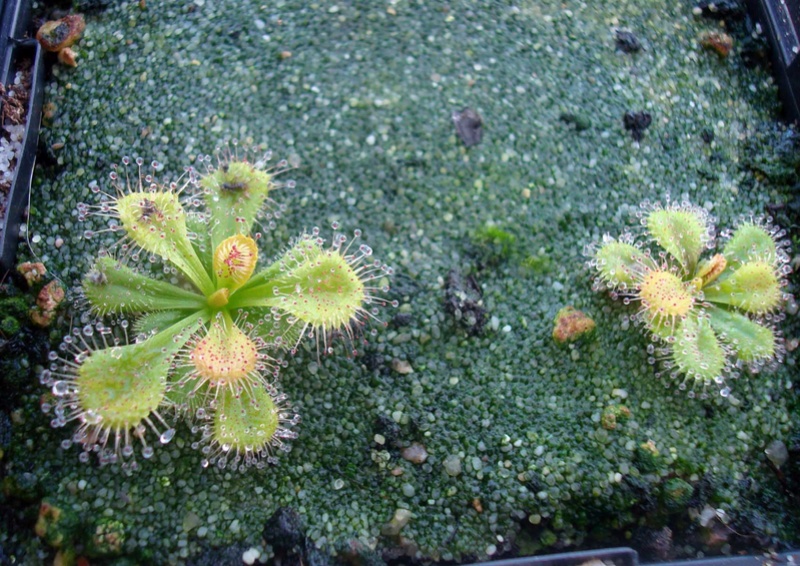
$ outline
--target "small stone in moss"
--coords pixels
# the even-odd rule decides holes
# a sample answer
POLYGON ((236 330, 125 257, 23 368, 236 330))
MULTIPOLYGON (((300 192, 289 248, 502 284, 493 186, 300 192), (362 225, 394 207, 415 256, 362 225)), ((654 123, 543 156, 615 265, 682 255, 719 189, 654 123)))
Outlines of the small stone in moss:
POLYGON ((404 527, 410 522, 412 515, 408 509, 400 508, 396 509, 392 518, 390 521, 383 525, 381 529, 381 534, 385 536, 397 536, 404 527))
POLYGON ((410 445, 401 451, 401 456, 406 460, 416 464, 422 464, 428 459, 428 453, 424 445, 417 442, 415 442, 410 445))
POLYGON ((641 141, 644 135, 644 131, 652 124, 652 116, 647 112, 642 111, 636 112, 629 111, 624 114, 623 119, 624 128, 629 131, 634 141, 641 141))
POLYGON ((480 143, 482 136, 482 118, 477 112, 469 108, 465 108, 460 111, 456 111, 452 113, 452 118, 458 135, 466 147, 470 147, 480 143))
POLYGON ((642 44, 633 32, 626 30, 618 29, 615 30, 616 38, 616 49, 625 53, 634 53, 643 49, 642 44))

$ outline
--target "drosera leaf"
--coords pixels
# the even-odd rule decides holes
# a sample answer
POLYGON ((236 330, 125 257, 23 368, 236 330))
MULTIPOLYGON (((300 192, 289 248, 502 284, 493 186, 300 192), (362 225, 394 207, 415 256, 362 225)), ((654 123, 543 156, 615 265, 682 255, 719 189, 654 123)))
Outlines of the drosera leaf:
MULTIPOLYGON (((362 309, 367 295, 364 283, 348 260, 335 249, 325 249, 313 238, 306 237, 301 239, 277 261, 279 275, 269 282, 262 285, 241 290, 231 298, 230 309, 246 307, 274 307, 313 328, 335 329, 341 328, 355 318, 362 309)), ((274 265, 267 269, 274 272, 274 265)))
POLYGON ((765 261, 750 261, 740 265, 737 269, 726 276, 719 279, 704 289, 704 296, 707 301, 718 304, 729 305, 754 314, 762 314, 773 311, 779 307, 782 297, 780 280, 773 265, 765 261))
POLYGON ((739 313, 716 307, 709 307, 707 311, 711 325, 721 340, 731 347, 741 361, 750 363, 768 359, 775 355, 776 337, 770 328, 754 321, 739 313))
POLYGON ((156 310, 193 310, 202 309, 206 303, 205 298, 198 294, 165 282, 153 279, 139 273, 110 257, 100 257, 96 262, 92 271, 84 277, 82 284, 84 292, 95 311, 103 315, 111 313, 144 313, 156 310))
POLYGON ((120 221, 128 237, 137 245, 149 253, 160 256, 177 267, 205 294, 210 294, 214 289, 210 278, 198 257, 188 235, 186 216, 177 194, 165 189, 160 191, 133 192, 120 197, 115 204, 120 221))
POLYGON ((91 410, 101 417, 104 424, 113 428, 122 427, 125 422, 131 427, 158 407, 163 397, 166 378, 172 358, 199 327, 199 320, 194 317, 188 317, 150 338, 141 342, 94 351, 79 368, 77 381, 81 403, 85 410, 91 410))
POLYGON ((224 239, 240 234, 249 234, 257 216, 274 186, 271 174, 245 160, 233 159, 222 164, 212 172, 201 179, 200 183, 204 193, 206 205, 210 213, 209 224, 212 249, 216 249, 224 239))
POLYGON ((664 249, 679 262, 685 273, 692 274, 699 258, 709 239, 707 221, 704 212, 694 207, 683 206, 679 208, 656 208, 647 215, 646 227, 658 245, 664 249))
MULTIPOLYGON (((55 425, 61 426, 76 418, 82 423, 72 439, 84 445, 84 453, 81 458, 86 461, 90 451, 98 452, 102 463, 133 455, 132 438, 141 440, 145 459, 153 453, 144 439, 146 428, 158 430, 154 420, 168 427, 157 411, 165 399, 168 377, 175 356, 189 339, 202 326, 202 320, 194 314, 143 341, 120 345, 109 337, 108 329, 99 323, 93 328, 87 325, 80 333, 80 340, 68 342, 73 350, 71 359, 63 358, 58 380, 52 382, 52 392, 58 398, 55 425)), ((168 428, 161 438, 162 443, 168 442, 175 430, 168 428)))
POLYGON ((250 396, 237 395, 233 390, 226 388, 220 394, 214 420, 214 441, 221 445, 228 445, 232 448, 244 452, 247 448, 259 450, 269 443, 279 426, 278 408, 267 390, 263 388, 255 388, 250 396))
POLYGON ((777 247, 775 241, 768 231, 758 224, 751 222, 745 222, 738 226, 724 247, 723 254, 728 262, 735 267, 754 259, 759 259, 763 261, 773 261, 777 256, 777 247))
POLYGON ((648 257, 638 248, 631 244, 611 239, 602 245, 595 254, 593 262, 599 274, 600 280, 614 287, 629 288, 635 286, 637 278, 636 273, 642 270, 642 266, 648 257))
POLYGON ((675 340, 672 346, 672 356, 675 363, 681 372, 703 384, 707 384, 719 381, 727 365, 727 353, 715 334, 706 316, 690 316, 685 318, 674 336, 675 340))
POLYGON ((208 444, 203 449, 203 453, 209 456, 201 462, 204 467, 212 463, 221 469, 228 467, 241 470, 254 465, 259 468, 277 461, 273 453, 287 448, 283 441, 298 436, 288 428, 297 423, 298 419, 286 408, 282 406, 285 397, 277 393, 273 388, 255 387, 246 395, 237 395, 231 388, 225 388, 219 392, 210 423, 204 427, 203 442, 208 444))

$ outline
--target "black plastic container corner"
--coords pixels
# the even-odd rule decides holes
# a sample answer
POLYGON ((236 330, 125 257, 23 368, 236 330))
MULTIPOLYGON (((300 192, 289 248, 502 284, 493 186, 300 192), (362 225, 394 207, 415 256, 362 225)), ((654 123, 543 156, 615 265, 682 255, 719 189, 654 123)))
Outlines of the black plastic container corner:
POLYGON ((773 68, 779 87, 787 120, 800 124, 800 2, 796 0, 746 0, 747 8, 752 17, 761 25, 762 31, 768 37, 771 47, 773 68))
POLYGON ((0 66, 0 80, 5 85, 12 83, 15 75, 23 61, 31 61, 31 81, 21 155, 17 158, 12 184, 6 198, 6 210, 0 233, 0 280, 13 267, 17 250, 19 229, 27 203, 36 155, 42 107, 44 68, 42 48, 34 38, 24 38, 31 22, 31 11, 30 0, 0 0, 0 66))
POLYGON ((476 564, 472 566, 579 566, 597 561, 606 566, 638 566, 638 554, 634 549, 624 547, 593 550, 544 555, 536 555, 476 564))
MULTIPOLYGON (((625 547, 613 548, 546 555, 528 556, 490 562, 479 563, 472 566, 602 566, 639 566, 638 554, 635 550, 625 547)), ((658 566, 795 566, 800 564, 800 552, 787 552, 781 554, 771 555, 725 556, 692 559, 679 561, 654 563, 658 566)))

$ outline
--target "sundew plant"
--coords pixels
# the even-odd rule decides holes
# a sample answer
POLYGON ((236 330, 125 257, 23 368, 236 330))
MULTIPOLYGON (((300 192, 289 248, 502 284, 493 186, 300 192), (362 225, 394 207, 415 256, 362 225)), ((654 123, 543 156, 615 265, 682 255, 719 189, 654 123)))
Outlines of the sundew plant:
POLYGON ((189 167, 177 181, 164 184, 147 172, 143 159, 125 159, 110 175, 111 192, 93 184, 99 203, 79 205, 80 217, 96 215, 109 219, 108 231, 122 235, 112 254, 101 255, 81 284, 94 319, 65 337, 42 379, 53 391, 53 426, 78 423, 74 433, 62 445, 80 444, 82 462, 95 452, 102 464, 120 462, 127 468, 136 468, 137 444, 143 458, 152 457, 154 444, 166 444, 176 434, 171 419, 185 416, 198 438, 192 445, 202 452, 202 465, 243 469, 275 462, 275 450, 286 450, 299 420, 274 382, 280 363, 270 354, 282 350, 292 352, 305 336, 316 340, 318 352, 332 353, 331 337, 342 334, 351 346, 362 333, 360 328, 384 302, 375 296, 379 285, 384 292, 391 268, 371 258, 372 250, 359 240, 359 230, 350 238, 335 229, 328 247, 316 229, 295 239, 275 260, 258 268, 260 227, 274 223, 280 215, 270 197, 277 186, 273 176, 287 167, 286 161, 268 169, 269 153, 251 162, 229 148, 216 156, 200 158, 202 173, 189 167), (159 278, 148 265, 160 259, 165 267, 159 278))
POLYGON ((605 235, 601 243, 588 249, 590 267, 596 271, 595 287, 638 307, 634 319, 651 334, 653 343, 648 346, 651 364, 660 361, 671 381, 676 381, 680 389, 689 389, 689 396, 706 396, 710 384, 724 396, 731 394, 727 379, 738 376, 745 365, 755 372, 770 362, 782 359, 782 345, 775 326, 786 298, 782 290, 789 272, 788 241, 782 239, 786 234, 767 219, 750 217, 741 219, 736 228, 722 232, 722 249, 717 253, 710 253, 716 248, 714 220, 706 210, 687 203, 668 203, 664 205, 643 203, 638 214, 644 234, 639 236, 629 232, 617 238, 605 235))

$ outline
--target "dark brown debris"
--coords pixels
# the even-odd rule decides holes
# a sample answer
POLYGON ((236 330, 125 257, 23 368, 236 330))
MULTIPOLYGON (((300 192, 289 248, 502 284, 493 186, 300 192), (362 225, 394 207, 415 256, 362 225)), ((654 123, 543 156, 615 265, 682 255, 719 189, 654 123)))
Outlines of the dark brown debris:
POLYGON ((452 118, 458 135, 461 140, 467 147, 471 147, 481 142, 482 136, 482 117, 475 111, 467 107, 459 111, 452 112, 452 118))

